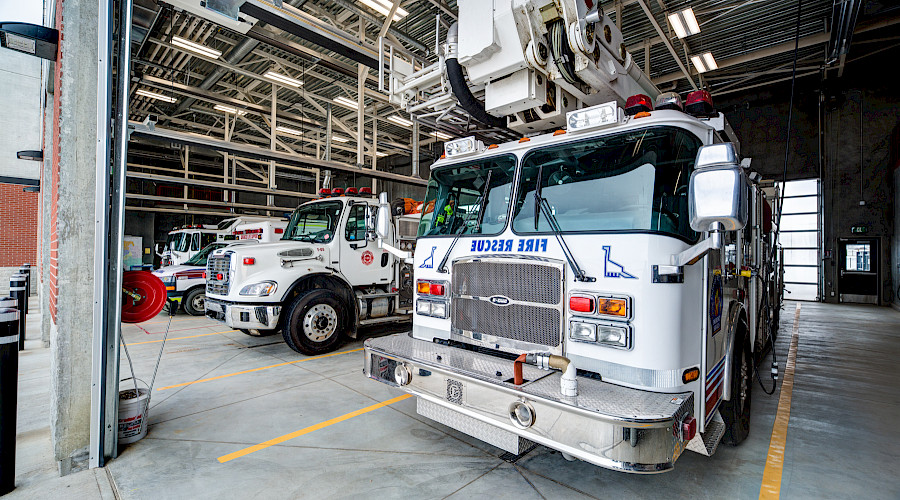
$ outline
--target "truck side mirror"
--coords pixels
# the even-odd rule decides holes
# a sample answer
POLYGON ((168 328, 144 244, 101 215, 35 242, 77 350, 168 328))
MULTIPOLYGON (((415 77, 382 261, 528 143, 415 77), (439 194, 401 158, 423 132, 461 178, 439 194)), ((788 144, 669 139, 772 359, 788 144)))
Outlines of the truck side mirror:
POLYGON ((695 169, 690 178, 689 199, 689 213, 691 229, 700 232, 718 229, 733 231, 742 229, 748 221, 748 179, 732 143, 721 143, 700 147, 695 162, 695 169))
POLYGON ((390 205, 387 200, 387 192, 383 192, 379 194, 379 208, 376 215, 375 226, 375 233, 379 239, 387 239, 391 233, 391 212, 390 205))

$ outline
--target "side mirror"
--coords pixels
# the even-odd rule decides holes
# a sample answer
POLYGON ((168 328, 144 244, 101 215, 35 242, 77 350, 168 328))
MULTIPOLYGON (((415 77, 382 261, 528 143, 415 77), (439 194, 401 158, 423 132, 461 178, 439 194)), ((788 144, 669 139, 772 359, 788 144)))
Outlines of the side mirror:
POLYGON ((379 194, 379 208, 376 215, 375 226, 375 232, 378 238, 383 239, 389 238, 391 231, 390 213, 391 213, 390 205, 387 200, 387 192, 383 192, 379 194))
POLYGON ((691 229, 699 232, 709 231, 716 227, 728 231, 741 230, 748 222, 748 179, 732 143, 722 143, 701 147, 697 155, 695 169, 690 178, 689 201, 689 213, 691 229))

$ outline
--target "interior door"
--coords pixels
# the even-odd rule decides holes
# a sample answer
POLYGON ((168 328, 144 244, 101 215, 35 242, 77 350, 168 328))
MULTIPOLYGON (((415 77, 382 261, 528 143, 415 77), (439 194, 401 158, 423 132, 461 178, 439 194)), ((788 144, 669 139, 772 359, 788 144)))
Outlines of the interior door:
POLYGON ((861 238, 857 239, 840 239, 839 244, 839 262, 840 268, 839 272, 838 287, 841 302, 879 304, 879 298, 879 240, 875 238, 861 238))
POLYGON ((344 231, 340 238, 341 271, 353 286, 359 286, 389 283, 391 274, 391 260, 386 252, 378 248, 377 244, 366 240, 365 218, 367 205, 362 203, 350 206, 344 231))

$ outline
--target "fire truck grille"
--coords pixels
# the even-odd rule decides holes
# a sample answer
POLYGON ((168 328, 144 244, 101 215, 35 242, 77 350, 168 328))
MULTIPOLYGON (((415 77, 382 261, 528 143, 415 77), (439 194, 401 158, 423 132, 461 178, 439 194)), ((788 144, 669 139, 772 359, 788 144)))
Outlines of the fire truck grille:
POLYGON ((509 300, 555 305, 560 303, 562 292, 562 282, 561 269, 541 262, 524 262, 517 260, 502 263, 492 259, 488 261, 457 262, 453 268, 453 295, 465 295, 485 298, 497 295, 506 296, 509 300))
POLYGON ((207 269, 207 281, 206 290, 207 294, 222 295, 227 295, 229 291, 230 287, 229 273, 231 257, 231 252, 227 252, 222 255, 212 255, 208 258, 207 269), (218 275, 222 275, 222 279, 217 279, 218 275))
POLYGON ((562 266, 547 261, 506 258, 490 258, 454 262, 452 278, 452 302, 451 328, 456 333, 472 339, 489 341, 485 336, 551 347, 560 347, 563 329, 562 316, 563 281, 562 266))

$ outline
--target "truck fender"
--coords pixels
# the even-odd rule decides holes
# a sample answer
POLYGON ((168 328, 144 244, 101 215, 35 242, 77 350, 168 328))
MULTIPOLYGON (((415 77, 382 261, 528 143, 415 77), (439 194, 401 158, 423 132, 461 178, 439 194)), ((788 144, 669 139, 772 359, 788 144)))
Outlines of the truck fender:
POLYGON ((730 401, 731 397, 732 367, 734 346, 738 332, 737 331, 741 322, 741 317, 747 324, 747 318, 744 306, 741 302, 735 300, 729 305, 728 324, 726 329, 725 350, 726 357, 724 366, 723 391, 723 400, 730 401))
POLYGON ((350 326, 349 336, 355 339, 357 336, 359 313, 359 308, 358 301, 349 282, 340 274, 320 272, 321 273, 307 274, 295 281, 286 291, 283 297, 282 302, 286 308, 288 304, 298 294, 305 291, 317 288, 329 289, 341 296, 350 307, 345 311, 348 315, 347 319, 350 326))

